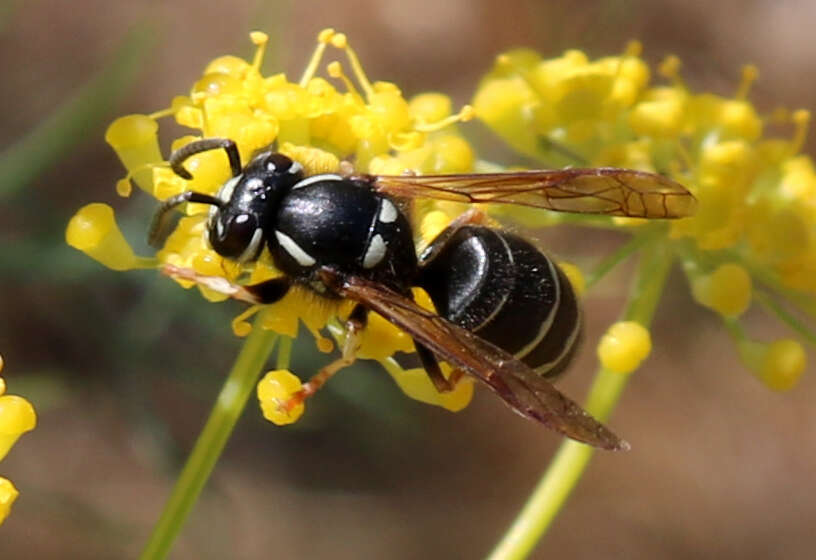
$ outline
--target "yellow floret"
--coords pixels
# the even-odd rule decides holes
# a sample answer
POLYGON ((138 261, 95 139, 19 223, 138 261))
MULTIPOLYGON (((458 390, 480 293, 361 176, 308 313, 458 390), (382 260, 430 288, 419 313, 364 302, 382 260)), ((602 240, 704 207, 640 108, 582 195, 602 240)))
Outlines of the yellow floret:
POLYGON ((802 346, 798 341, 789 339, 782 339, 773 342, 768 346, 761 363, 759 376, 762 382, 775 391, 787 391, 796 385, 804 372, 806 365, 806 355, 802 346))
POLYGON ((750 275, 742 266, 732 263, 726 263, 718 267, 713 273, 695 278, 692 282, 692 292, 696 301, 726 317, 736 317, 742 314, 750 305, 752 297, 752 283, 750 275))
POLYGON ((294 423, 301 417, 305 409, 305 403, 299 403, 290 410, 286 410, 281 406, 303 388, 299 378, 287 370, 274 370, 266 373, 257 386, 257 394, 264 417, 275 424, 280 426, 294 423))
POLYGON ((0 461, 4 457, 17 440, 22 434, 31 430, 36 426, 36 414, 32 406, 27 400, 22 397, 14 395, 4 395, 0 397, 0 461))
POLYGON ((66 230, 66 242, 71 246, 85 253, 105 266, 114 270, 127 270, 153 264, 136 256, 125 239, 115 220, 113 209, 108 205, 100 203, 92 203, 81 208, 70 220, 66 230))
MULTIPOLYGON (((381 362, 403 392, 410 397, 421 402, 442 407, 452 412, 456 412, 465 408, 472 399, 474 388, 473 378, 468 377, 460 379, 453 391, 440 393, 430 380, 426 371, 420 367, 406 370, 400 367, 392 358, 381 362)), ((440 364, 442 371, 446 378, 450 375, 451 369, 446 363, 440 364)))
POLYGON ((0 477, 0 526, 9 515, 13 503, 19 495, 19 493, 12 483, 7 478, 0 477))
POLYGON ((649 331, 639 323, 632 321, 624 321, 613 324, 602 337, 597 349, 599 359, 603 367, 612 371, 625 374, 630 373, 636 369, 649 354, 651 350, 651 340, 649 331))
POLYGON ((118 118, 108 127, 105 137, 106 141, 112 147, 127 170, 139 187, 149 193, 152 192, 152 177, 150 169, 146 166, 159 163, 163 160, 158 141, 158 123, 148 115, 133 114, 118 118))

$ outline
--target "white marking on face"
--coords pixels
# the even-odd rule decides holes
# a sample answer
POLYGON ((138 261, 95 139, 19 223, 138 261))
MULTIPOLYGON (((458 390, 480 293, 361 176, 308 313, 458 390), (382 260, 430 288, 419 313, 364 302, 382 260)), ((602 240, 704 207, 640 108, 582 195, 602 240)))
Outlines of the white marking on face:
POLYGON ((320 175, 315 175, 302 180, 295 184, 291 189, 294 190, 308 186, 321 181, 341 180, 343 179, 340 175, 336 174, 318 174, 320 175))
POLYGON ((371 240, 365 254, 363 262, 363 268, 368 269, 375 267, 384 257, 387 249, 387 245, 381 235, 377 233, 371 240))
POLYGON ((315 264, 316 260, 302 249, 291 237, 281 232, 276 230, 275 235, 280 245, 300 266, 307 267, 315 264))
MULTIPOLYGON (((241 173, 225 182, 214 196, 225 203, 228 203, 237 184, 243 176, 241 173)), ((208 215, 210 221, 212 221, 219 207, 211 206, 208 215)))
POLYGON ((383 198, 382 201, 378 218, 379 221, 386 224, 394 222, 398 216, 398 211, 394 204, 390 200, 383 198))
POLYGON ((303 167, 300 162, 294 161, 293 162, 288 171, 288 173, 292 174, 296 174, 301 172, 303 171, 303 167))
POLYGON ((239 181, 244 177, 241 173, 225 182, 219 190, 215 196, 224 202, 229 202, 235 187, 239 181))
POLYGON ((260 228, 256 228, 253 234, 253 236, 246 248, 238 258, 238 262, 245 262, 253 259, 259 252, 259 251, 263 236, 263 230, 260 228))

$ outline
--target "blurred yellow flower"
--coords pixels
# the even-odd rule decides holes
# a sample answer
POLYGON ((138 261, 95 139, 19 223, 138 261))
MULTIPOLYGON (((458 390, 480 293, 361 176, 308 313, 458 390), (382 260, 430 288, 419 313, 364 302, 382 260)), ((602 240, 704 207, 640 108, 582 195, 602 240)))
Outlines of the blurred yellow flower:
MULTIPOLYGON (((0 377, 0 461, 4 458, 22 434, 31 430, 36 426, 36 414, 32 405, 23 397, 5 394, 5 381, 0 377)), ((0 477, 0 525, 9 514, 12 504, 16 499, 19 493, 11 482, 4 478, 0 477)), ((0 356, 0 372, 3 367, 3 360, 0 356)))
MULTIPOLYGON (((652 84, 648 67, 639 57, 642 46, 633 41, 621 56, 590 60, 583 52, 572 50, 549 61, 526 49, 502 53, 479 85, 472 102, 478 117, 514 149, 540 162, 541 166, 623 167, 664 174, 687 186, 699 201, 696 215, 667 224, 649 224, 644 232, 631 227, 645 225, 643 220, 590 218, 592 224, 627 230, 661 244, 683 263, 695 300, 729 320, 744 314, 751 303, 755 283, 762 284, 780 298, 795 302, 812 315, 816 305, 816 174, 811 158, 800 154, 811 115, 806 111, 761 116, 747 98, 758 71, 753 65, 744 67, 742 80, 733 98, 691 91, 680 78, 680 59, 668 56, 657 71, 670 83, 652 84), (767 121, 792 123, 795 132, 790 140, 764 137, 767 121)), ((755 357, 763 371, 802 372, 806 355, 789 349, 784 360, 775 351, 755 357)), ((603 362, 625 353, 618 337, 607 334, 598 347, 603 362)), ((542 219, 524 209, 508 208, 487 210, 528 222, 542 219)), ((812 329, 777 313, 796 330, 806 329, 811 340, 816 339, 812 329)), ((608 365, 609 369, 626 370, 640 361, 634 356, 630 365, 608 365)), ((550 223, 565 220, 581 224, 580 218, 551 218, 550 223)), ((777 389, 793 385, 788 382, 768 382, 777 389)), ((780 377, 762 373, 762 380, 780 377)))

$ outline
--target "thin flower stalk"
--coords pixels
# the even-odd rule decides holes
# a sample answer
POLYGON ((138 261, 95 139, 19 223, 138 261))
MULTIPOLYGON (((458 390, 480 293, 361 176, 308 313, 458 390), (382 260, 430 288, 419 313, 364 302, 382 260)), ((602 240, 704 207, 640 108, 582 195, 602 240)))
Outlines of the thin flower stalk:
MULTIPOLYGON (((520 513, 489 556, 489 560, 518 560, 526 558, 549 528, 579 481, 595 452, 592 447, 570 440, 565 440, 562 444, 520 513)), ((662 293, 672 262, 672 255, 659 245, 644 247, 632 292, 625 307, 622 319, 649 326, 662 293)), ((603 422, 609 419, 630 377, 625 374, 602 367, 596 375, 585 404, 586 410, 603 422)))
POLYGON ((162 559, 166 556, 209 477, 249 399, 278 337, 277 333, 262 328, 264 317, 260 316, 245 342, 223 385, 208 419, 190 454, 148 542, 141 556, 142 560, 162 559))

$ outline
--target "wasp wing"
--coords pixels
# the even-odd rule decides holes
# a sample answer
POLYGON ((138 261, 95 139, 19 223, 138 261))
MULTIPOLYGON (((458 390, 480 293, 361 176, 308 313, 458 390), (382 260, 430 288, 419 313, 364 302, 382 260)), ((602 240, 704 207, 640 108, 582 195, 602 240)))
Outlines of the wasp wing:
POLYGON ((480 174, 373 176, 367 177, 377 190, 396 196, 429 198, 470 203, 502 203, 542 208, 555 211, 646 218, 678 218, 692 215, 696 207, 696 200, 687 189, 678 183, 661 175, 629 169, 611 168, 569 168, 557 170, 539 170, 480 174))
POLYGON ((325 267, 320 274, 324 282, 340 295, 363 304, 409 334, 443 360, 455 366, 484 383, 520 415, 536 421, 573 439, 601 448, 613 450, 628 449, 628 444, 595 419, 522 362, 487 341, 433 313, 423 309, 410 299, 378 283, 359 277, 342 275, 325 267))

